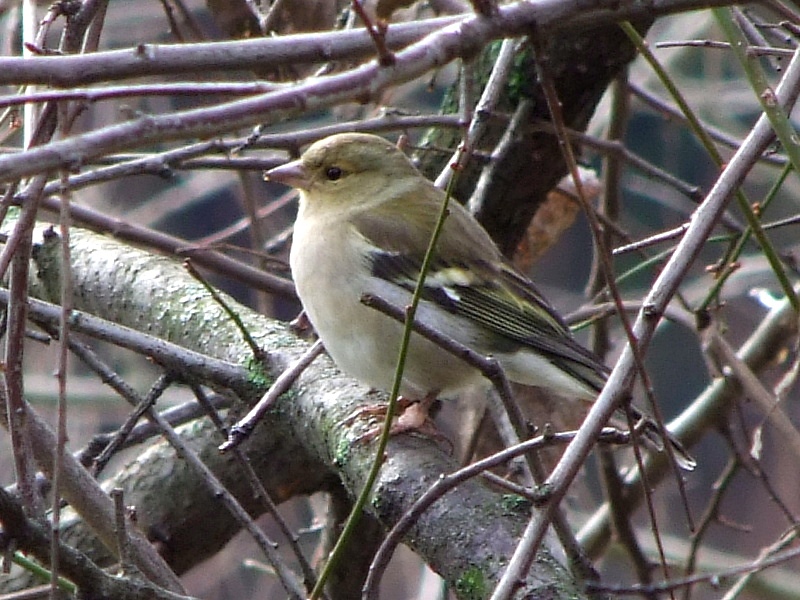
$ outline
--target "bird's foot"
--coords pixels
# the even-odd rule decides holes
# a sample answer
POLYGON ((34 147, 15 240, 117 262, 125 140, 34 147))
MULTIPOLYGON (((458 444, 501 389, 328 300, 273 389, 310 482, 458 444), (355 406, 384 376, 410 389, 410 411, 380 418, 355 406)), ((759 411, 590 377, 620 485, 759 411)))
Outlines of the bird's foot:
MULTIPOLYGON (((416 433, 444 444, 452 450, 453 446, 449 439, 438 429, 427 412, 436 396, 429 396, 420 401, 416 401, 400 396, 397 400, 397 414, 394 418, 389 435, 393 436, 403 433, 416 433)), ((385 419, 388 408, 388 404, 371 404, 357 409, 342 421, 342 424, 348 426, 359 420, 366 419, 385 419)), ((382 426, 374 426, 356 438, 356 443, 368 442, 378 438, 382 431, 382 426)))
MULTIPOLYGON (((339 423, 344 426, 351 426, 357 421, 364 420, 381 419, 385 419, 388 408, 388 404, 384 403, 375 403, 362 406, 358 408, 339 423)), ((414 402, 400 395, 397 400, 396 406, 398 413, 404 413, 414 402)))

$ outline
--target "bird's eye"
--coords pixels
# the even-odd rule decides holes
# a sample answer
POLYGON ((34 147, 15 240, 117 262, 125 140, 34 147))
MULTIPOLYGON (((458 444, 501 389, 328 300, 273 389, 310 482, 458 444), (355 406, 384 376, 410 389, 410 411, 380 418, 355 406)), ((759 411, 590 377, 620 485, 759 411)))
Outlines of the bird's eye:
POLYGON ((341 168, 335 166, 333 167, 329 167, 326 171, 326 176, 328 180, 333 181, 339 180, 343 176, 343 172, 341 168))

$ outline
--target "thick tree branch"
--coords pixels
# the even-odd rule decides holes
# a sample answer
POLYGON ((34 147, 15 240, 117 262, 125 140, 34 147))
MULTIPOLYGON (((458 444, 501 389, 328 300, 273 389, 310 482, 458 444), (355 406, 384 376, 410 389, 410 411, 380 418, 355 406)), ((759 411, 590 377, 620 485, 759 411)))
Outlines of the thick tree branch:
MULTIPOLYGON (((142 44, 134 48, 77 55, 28 57, 24 58, 8 57, 0 58, 0 85, 41 84, 66 87, 145 76, 189 74, 199 72, 257 70, 276 66, 316 63, 339 60, 366 60, 374 56, 375 48, 367 33, 361 29, 208 43, 182 44, 142 44)), ((387 43, 391 49, 399 49, 417 41, 434 31, 458 21, 458 17, 439 18, 393 25, 387 32, 387 43)))
POLYGON ((256 124, 273 124, 307 112, 349 101, 364 101, 374 97, 387 88, 416 78, 433 69, 439 68, 455 59, 474 56, 485 44, 494 39, 528 34, 532 31, 547 31, 548 35, 567 30, 579 30, 624 20, 651 19, 663 14, 711 5, 728 5, 730 1, 716 0, 701 2, 694 0, 676 0, 644 4, 632 1, 602 0, 589 9, 579 0, 547 0, 536 3, 521 2, 503 7, 491 18, 473 16, 439 30, 395 55, 395 62, 389 67, 373 62, 339 74, 307 80, 289 89, 274 92, 255 98, 161 116, 148 116, 16 154, 0 157, 0 181, 10 181, 39 172, 61 168, 74 170, 100 155, 170 140, 219 135, 256 124))
MULTIPOLYGON (((148 332, 199 352, 242 365, 250 364, 250 352, 235 327, 207 293, 174 262, 123 245, 102 236, 75 230, 72 236, 75 306, 131 327, 146 327, 148 332)), ((295 495, 334 488, 339 477, 350 494, 360 490, 372 457, 372 445, 352 442, 362 427, 347 428, 338 424, 358 406, 382 398, 339 374, 326 359, 318 359, 301 377, 291 394, 282 398, 243 447, 276 503, 295 495)), ((162 442, 151 447, 109 484, 123 488, 127 502, 136 506, 139 525, 151 538, 158 539, 168 561, 179 573, 220 548, 223 538, 237 529, 194 473, 162 442)), ((422 517, 405 540, 453 585, 464 585, 464 578, 479 576, 489 590, 500 574, 529 513, 527 508, 510 509, 500 496, 474 480, 448 494, 422 517), (454 530, 460 531, 458 544, 441 544, 454 530)), ((423 491, 456 466, 433 442, 401 436, 392 440, 370 507, 376 517, 387 527, 393 525, 423 491)), ((205 462, 253 512, 261 512, 233 461, 216 450, 223 439, 202 422, 182 428, 182 434, 205 462)), ((286 327, 239 306, 235 307, 255 339, 269 352, 268 373, 272 378, 305 351, 306 347, 286 327)), ((580 595, 568 573, 543 549, 542 560, 524 582, 523 588, 542 597, 558 597, 565 587, 580 595)), ((56 246, 51 240, 39 248, 40 278, 58 281, 58 262, 42 258, 56 246)), ((86 533, 63 536, 69 544, 86 533)), ((256 387, 251 402, 265 389, 256 387)), ((247 380, 236 388, 248 389, 247 380)))

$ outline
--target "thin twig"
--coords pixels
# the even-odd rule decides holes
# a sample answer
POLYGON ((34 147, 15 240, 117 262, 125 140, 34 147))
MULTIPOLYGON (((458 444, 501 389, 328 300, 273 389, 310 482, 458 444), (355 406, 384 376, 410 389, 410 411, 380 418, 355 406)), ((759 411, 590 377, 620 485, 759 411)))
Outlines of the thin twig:
MULTIPOLYGON (((424 492, 403 515, 391 529, 374 558, 369 570, 369 574, 364 586, 364 600, 374 600, 375 595, 367 593, 377 591, 377 584, 395 548, 402 540, 410 528, 428 508, 450 490, 471 478, 485 473, 490 469, 503 464, 516 457, 525 455, 549 446, 565 444, 574 439, 576 432, 557 432, 538 436, 521 442, 517 445, 503 450, 442 477, 424 492)), ((613 428, 606 428, 601 433, 599 441, 612 444, 627 444, 631 441, 629 434, 613 428)), ((547 503, 550 498, 547 488, 541 488, 538 494, 534 491, 535 504, 547 503)))
MULTIPOLYGON (((248 371, 243 367, 199 353, 114 323, 109 322, 84 312, 73 311, 71 316, 72 320, 72 330, 134 351, 150 358, 164 367, 189 379, 194 378, 209 381, 238 393, 247 392, 248 371), (241 388, 244 381, 245 388, 241 388)), ((32 320, 58 327, 60 307, 30 298, 28 303, 29 307, 29 315, 32 320)), ((0 305, 8 306, 10 296, 8 290, 0 288, 0 305)))
POLYGON ((124 576, 129 576, 135 573, 135 568, 130 553, 130 546, 129 537, 127 531, 127 519, 126 517, 127 509, 124 503, 124 491, 120 487, 115 487, 110 492, 115 508, 115 528, 117 536, 117 552, 119 557, 121 573, 124 576))
MULTIPOLYGON (((316 582, 316 574, 305 557, 298 543, 297 536, 291 530, 272 499, 251 463, 240 448, 236 447, 233 451, 234 458, 244 472, 253 491, 263 502, 265 508, 276 524, 291 549, 294 556, 298 563, 303 574, 305 586, 309 589, 313 588, 316 582)), ((198 384, 190 384, 197 400, 204 408, 207 415, 212 421, 221 435, 225 436, 229 435, 225 425, 208 398, 204 390, 198 384)))
MULTIPOLYGON (((767 120, 762 116, 751 131, 744 143, 728 163, 707 197, 695 213, 687 231, 648 294, 634 328, 640 340, 648 343, 657 322, 649 315, 661 313, 710 233, 716 220, 725 208, 726 203, 772 140, 772 132, 767 120)), ((632 373, 632 358, 626 348, 618 361, 607 384, 590 410, 584 422, 585 429, 568 448, 550 479, 560 495, 574 476, 591 447, 592 433, 600 428, 613 411, 617 397, 621 394, 619 387, 632 373)), ((781 346, 784 340, 796 330, 797 320, 788 302, 782 302, 770 314, 739 352, 745 362, 754 361, 763 366, 781 346), (768 348, 762 347, 764 337, 771 340, 768 348)), ((722 379, 712 384, 678 420, 675 428, 683 434, 684 442, 690 445, 698 440, 704 428, 717 421, 730 388, 728 380, 722 379)), ((603 507, 586 526, 580 535, 593 554, 608 541, 607 510, 603 507)), ((778 88, 778 96, 783 104, 793 105, 800 91, 800 54, 796 52, 778 88)), ((639 478, 633 472, 625 481, 630 494, 637 493, 629 486, 639 478)), ((652 460, 652 469, 663 474, 663 462, 652 460)))
POLYGON ((230 428, 227 441, 219 446, 221 453, 238 447, 250 434, 266 412, 277 400, 283 394, 291 387, 303 371, 310 365, 313 360, 323 352, 324 348, 321 340, 317 340, 297 361, 280 374, 267 392, 247 414, 230 428))
POLYGON ((224 312, 230 319, 240 333, 244 341, 250 349, 253 355, 253 359, 259 364, 263 366, 268 358, 267 352, 262 348, 258 344, 254 339, 240 317, 217 289, 210 285, 207 281, 194 266, 191 261, 187 259, 183 264, 189 274, 202 285, 224 312))
POLYGON ((704 582, 712 584, 728 577, 750 573, 755 573, 793 559, 800 556, 800 547, 776 554, 768 558, 758 560, 739 566, 711 573, 698 574, 680 579, 672 579, 668 581, 646 585, 618 586, 609 586, 590 582, 586 585, 590 590, 607 593, 614 596, 631 595, 641 595, 647 593, 663 593, 704 582))
POLYGON ((385 37, 387 28, 381 28, 377 27, 373 24, 371 19, 364 9, 360 0, 351 0, 351 5, 355 14, 361 19, 377 50, 379 64, 384 67, 389 67, 393 65, 395 61, 394 55, 388 48, 385 37))
MULTIPOLYGON (((463 167, 478 145, 489 123, 489 117, 495 110, 511 71, 516 45, 513 40, 508 39, 503 41, 497 59, 477 104, 462 142, 464 149, 462 153, 455 152, 435 181, 435 185, 443 189, 452 171, 449 166, 456 161, 461 161, 457 168, 463 167)), ((475 212, 472 206, 470 208, 471 212, 475 212)))
MULTIPOLYGON (((227 489, 216 476, 199 458, 166 420, 157 412, 151 406, 144 411, 146 416, 161 432, 180 457, 194 469, 211 494, 225 506, 236 520, 253 538, 266 557, 289 597, 299 600, 305 597, 302 585, 292 570, 287 567, 276 551, 276 546, 264 533, 238 501, 227 489)), ((113 376, 113 370, 89 348, 74 340, 70 340, 70 349, 91 369, 96 372, 130 403, 135 406, 143 403, 141 397, 127 385, 123 386, 113 376)))
POLYGON ((739 359, 726 340, 717 331, 711 331, 709 350, 716 355, 721 363, 730 369, 732 376, 739 381, 748 397, 752 399, 767 419, 781 435, 783 440, 786 444, 785 448, 790 449, 795 456, 795 460, 800 461, 800 433, 786 414, 774 395, 768 391, 755 375, 750 368, 739 359))

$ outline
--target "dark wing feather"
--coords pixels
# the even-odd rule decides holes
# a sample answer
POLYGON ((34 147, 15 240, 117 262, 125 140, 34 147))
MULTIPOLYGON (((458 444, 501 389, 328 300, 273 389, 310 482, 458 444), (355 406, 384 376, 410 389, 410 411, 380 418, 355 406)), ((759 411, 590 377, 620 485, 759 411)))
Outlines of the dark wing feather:
MULTIPOLYGON (((469 264, 454 264, 435 260, 422 292, 424 299, 439 305, 442 309, 470 320, 495 334, 492 338, 494 352, 508 352, 522 344, 545 356, 560 368, 598 391, 605 382, 608 370, 592 353, 577 342, 559 316, 544 300, 532 283, 505 265, 500 270, 482 261, 469 264), (459 277, 449 275, 450 272, 470 275, 470 281, 458 282, 459 277)), ((377 276, 413 292, 422 262, 402 253, 375 251, 371 256, 372 272, 377 276)))
MULTIPOLYGON (((598 391, 604 384, 608 370, 593 354, 575 341, 565 323, 530 281, 508 264, 489 236, 460 204, 452 201, 437 246, 437 254, 448 257, 447 262, 436 258, 427 277, 423 295, 426 300, 439 304, 443 309, 479 324, 494 333, 495 352, 511 351, 521 343, 546 356, 556 365, 598 391)), ((427 194, 406 194, 390 202, 353 217, 354 226, 376 249, 371 258, 373 274, 413 292, 430 237, 439 216, 444 193, 432 187, 426 188, 427 194)))

